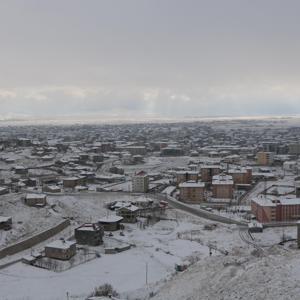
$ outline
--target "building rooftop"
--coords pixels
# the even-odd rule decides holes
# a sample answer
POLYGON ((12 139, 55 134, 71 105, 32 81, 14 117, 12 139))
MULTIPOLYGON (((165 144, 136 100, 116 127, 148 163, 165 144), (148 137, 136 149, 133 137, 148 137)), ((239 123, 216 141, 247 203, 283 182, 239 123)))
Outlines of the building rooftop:
POLYGON ((43 199, 47 196, 44 194, 37 194, 31 193, 33 194, 28 194, 26 195, 26 199, 43 199))
POLYGON ((256 197, 251 200, 253 201, 259 205, 262 206, 276 207, 278 205, 300 205, 300 198, 285 198, 268 195, 269 196, 262 195, 260 195, 256 197))
POLYGON ((12 217, 8 216, 9 217, 1 216, 0 217, 0 223, 6 222, 12 219, 12 217))
POLYGON ((184 182, 179 184, 179 188, 203 188, 205 187, 205 183, 201 182, 187 181, 188 182, 184 182))
POLYGON ((232 176, 224 174, 220 174, 218 175, 214 175, 212 179, 212 184, 215 185, 224 185, 224 184, 228 185, 232 185, 233 183, 233 181, 232 176))
POLYGON ((100 223, 112 223, 119 222, 123 220, 123 217, 112 215, 110 216, 104 217, 100 219, 99 220, 100 223))
POLYGON ((58 239, 60 240, 56 240, 46 245, 46 247, 50 248, 63 249, 67 249, 71 247, 73 245, 77 243, 74 241, 70 241, 62 239, 58 239))

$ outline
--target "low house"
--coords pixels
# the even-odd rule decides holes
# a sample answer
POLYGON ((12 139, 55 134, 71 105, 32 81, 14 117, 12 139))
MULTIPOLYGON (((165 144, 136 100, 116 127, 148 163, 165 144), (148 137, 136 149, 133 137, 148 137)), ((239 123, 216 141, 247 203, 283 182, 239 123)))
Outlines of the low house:
POLYGON ((79 178, 77 177, 67 177, 69 178, 64 178, 63 181, 63 187, 66 188, 76 188, 74 187, 78 184, 79 178))
POLYGON ((87 223, 75 229, 75 238, 78 244, 84 245, 97 246, 103 243, 103 239, 104 231, 103 226, 102 226, 98 223, 99 224, 93 223, 87 223))
POLYGON ((38 183, 38 179, 36 178, 28 178, 26 182, 26 185, 30 187, 36 187, 38 183))
POLYGON ((63 260, 68 260, 76 254, 76 242, 72 241, 67 241, 63 239, 59 239, 59 240, 54 241, 49 244, 45 246, 45 256, 49 258, 51 258, 63 260))
POLYGON ((123 217, 119 216, 106 216, 108 217, 101 218, 98 222, 99 224, 103 226, 104 231, 115 231, 120 229, 121 227, 121 222, 123 221, 123 217))
POLYGON ((14 168, 15 174, 23 175, 28 173, 28 169, 27 169, 23 166, 15 166, 14 168))
POLYGON ((9 193, 9 188, 7 187, 0 187, 0 195, 3 195, 9 193))
POLYGON ((42 207, 46 205, 47 203, 46 198, 48 197, 44 194, 27 194, 25 197, 24 201, 26 205, 31 206, 42 207))
POLYGON ((130 206, 125 206, 120 208, 116 210, 116 214, 119 216, 123 217, 123 222, 130 223, 134 223, 137 221, 137 217, 138 215, 139 209, 137 206, 133 205, 128 205, 130 206))
POLYGON ((0 229, 6 230, 10 230, 12 227, 12 217, 9 216, 9 217, 0 216, 0 229))
POLYGON ((44 192, 51 193, 59 193, 61 192, 61 188, 59 186, 55 185, 45 185, 42 187, 42 191, 44 192))

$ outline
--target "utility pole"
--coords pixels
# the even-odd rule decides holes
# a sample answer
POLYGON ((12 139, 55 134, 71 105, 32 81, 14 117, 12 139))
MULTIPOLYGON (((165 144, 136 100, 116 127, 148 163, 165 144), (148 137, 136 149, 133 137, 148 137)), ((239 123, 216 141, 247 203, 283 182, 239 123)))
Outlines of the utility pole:
POLYGON ((146 275, 145 273, 146 277, 146 286, 148 283, 148 262, 146 262, 146 275))

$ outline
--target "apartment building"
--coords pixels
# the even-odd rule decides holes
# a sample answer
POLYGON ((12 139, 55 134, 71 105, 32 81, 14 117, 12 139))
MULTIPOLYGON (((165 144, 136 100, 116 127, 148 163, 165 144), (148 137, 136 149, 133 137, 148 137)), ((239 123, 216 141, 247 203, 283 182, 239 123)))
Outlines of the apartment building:
POLYGON ((205 184, 202 182, 189 181, 187 182, 183 182, 179 184, 180 196, 180 201, 188 203, 200 203, 204 201, 205 201, 204 190, 205 192, 205 184))
POLYGON ((204 165, 202 166, 201 167, 201 181, 204 182, 211 182, 213 177, 214 176, 220 174, 222 171, 222 169, 220 165, 204 165))
POLYGON ((258 165, 267 166, 269 166, 273 164, 274 160, 274 153, 272 152, 265 152, 261 151, 256 154, 257 162, 258 165))
POLYGON ((246 168, 229 169, 228 173, 231 177, 232 176, 234 184, 236 185, 243 184, 251 184, 252 182, 252 168, 248 167, 246 168))
POLYGON ((148 192, 149 188, 149 178, 146 172, 142 171, 137 173, 132 177, 132 191, 135 192, 140 193, 144 193, 148 192))
POLYGON ((213 176, 212 183, 212 194, 213 198, 228 199, 232 199, 233 197, 233 187, 234 183, 232 177, 232 176, 224 174, 221 174, 213 176))
POLYGON ((198 181, 198 175, 199 175, 198 171, 179 171, 177 172, 176 173, 176 179, 177 185, 178 185, 183 182, 192 181, 198 181))
POLYGON ((300 198, 286 198, 261 195, 251 200, 251 208, 252 214, 254 214, 257 220, 262 223, 278 222, 295 221, 300 220, 300 198))

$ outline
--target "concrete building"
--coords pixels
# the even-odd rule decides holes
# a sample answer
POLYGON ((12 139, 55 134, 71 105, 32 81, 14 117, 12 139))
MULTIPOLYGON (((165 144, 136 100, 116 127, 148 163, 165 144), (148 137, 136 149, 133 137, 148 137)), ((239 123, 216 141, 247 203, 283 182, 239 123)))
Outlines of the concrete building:
POLYGON ((286 198, 261 195, 251 200, 251 210, 254 215, 259 222, 264 223, 277 222, 296 221, 300 219, 300 198, 286 198))
POLYGON ((130 206, 124 206, 117 209, 116 210, 116 214, 121 217, 123 218, 123 222, 128 223, 134 223, 137 221, 137 217, 138 215, 139 209, 137 206, 133 205, 128 205, 130 206))
POLYGON ((61 188, 59 186, 55 185, 43 185, 42 190, 43 192, 50 193, 59 193, 61 192, 61 188))
POLYGON ((101 218, 98 222, 102 227, 103 225, 104 231, 116 231, 122 228, 121 223, 123 221, 123 217, 119 216, 106 216, 108 217, 101 218))
POLYGON ((140 193, 144 193, 148 192, 149 188, 149 178, 146 172, 142 171, 137 173, 132 177, 132 191, 135 192, 140 193))
POLYGON ((265 152, 261 151, 256 154, 257 162, 258 165, 267 166, 272 165, 274 161, 274 153, 272 152, 265 152))
POLYGON ((201 181, 204 182, 211 182, 213 177, 214 176, 220 174, 222 171, 222 169, 220 165, 204 165, 202 166, 201 167, 201 181))
POLYGON ((295 193, 297 198, 300 198, 300 181, 295 181, 294 185, 295 183, 295 193))
POLYGON ((289 154, 294 155, 299 155, 300 153, 300 143, 291 143, 293 144, 289 144, 288 147, 289 150, 288 151, 289 154))
POLYGON ((201 182, 197 182, 189 181, 188 182, 184 182, 179 184, 180 194, 180 201, 188 203, 200 203, 204 201, 205 201, 204 193, 205 189, 205 184, 201 182))
POLYGON ((230 169, 228 172, 229 175, 232 176, 234 184, 236 185, 251 184, 252 182, 252 168, 239 168, 235 169, 230 169))
POLYGON ((128 152, 132 155, 142 155, 142 156, 146 155, 147 151, 145 146, 127 146, 120 149, 125 150, 128 152))
POLYGON ((77 177, 67 177, 69 178, 64 178, 63 181, 63 187, 66 188, 76 188, 74 187, 78 184, 79 178, 77 177))
POLYGON ((6 230, 10 230, 12 227, 12 217, 10 216, 8 217, 0 216, 0 229, 6 230))
POLYGON ((212 183, 212 194, 213 198, 228 199, 232 199, 233 197, 233 181, 232 176, 223 174, 221 174, 213 176, 212 183))
POLYGON ((84 245, 97 246, 103 243, 103 239, 104 231, 103 226, 102 226, 98 223, 99 224, 93 223, 86 223, 81 226, 75 229, 75 238, 78 244, 84 245))
POLYGON ((297 224, 297 244, 299 250, 300 248, 300 221, 298 221, 297 224))
POLYGON ((63 260, 68 260, 76 254, 76 242, 72 241, 69 241, 62 239, 51 242, 50 244, 49 244, 45 246, 45 256, 51 258, 63 260))
POLYGON ((9 193, 9 188, 7 187, 0 187, 0 195, 3 195, 9 193))
POLYGON ((46 198, 47 200, 47 196, 44 194, 27 194, 24 199, 24 203, 29 206, 42 207, 46 205, 47 203, 46 198))
POLYGON ((199 175, 198 171, 180 171, 176 172, 176 181, 178 186, 181 183, 189 181, 198 181, 198 177, 199 175))
POLYGON ((296 172, 298 167, 298 165, 297 161, 284 161, 283 164, 283 170, 287 172, 297 173, 296 172))
POLYGON ((28 169, 27 169, 23 166, 15 166, 14 169, 15 174, 22 175, 28 174, 28 169))
POLYGON ((184 152, 182 148, 175 147, 171 147, 170 146, 166 147, 162 149, 161 150, 160 155, 163 156, 180 156, 184 155, 184 152))

